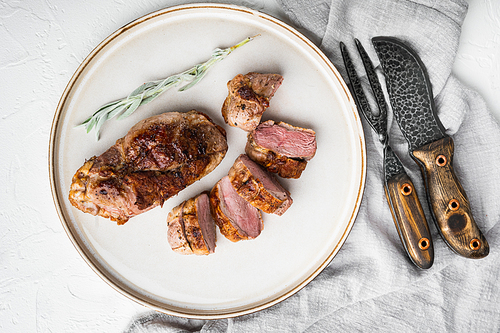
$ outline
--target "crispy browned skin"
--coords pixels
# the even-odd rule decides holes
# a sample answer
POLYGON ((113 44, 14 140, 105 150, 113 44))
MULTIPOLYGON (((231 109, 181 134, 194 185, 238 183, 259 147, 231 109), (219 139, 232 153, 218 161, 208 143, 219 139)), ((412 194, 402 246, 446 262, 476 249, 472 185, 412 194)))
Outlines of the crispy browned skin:
MULTIPOLYGON (((197 211, 196 202, 197 197, 193 197, 183 202, 172 210, 167 217, 167 239, 173 251, 185 255, 193 254, 198 255, 207 255, 211 253, 207 245, 201 228, 199 222, 199 212, 197 211)), ((212 228, 216 228, 214 224, 212 228)))
POLYGON ((278 74, 263 74, 251 72, 245 75, 238 74, 227 84, 229 93, 222 106, 222 114, 226 123, 234 127, 238 127, 246 131, 252 131, 259 123, 263 113, 269 106, 269 101, 282 83, 283 77, 278 74))
POLYGON ((222 128, 215 124, 205 114, 195 111, 185 113, 171 112, 158 115, 144 120, 133 126, 125 137, 120 139, 102 155, 90 158, 74 175, 70 189, 69 200, 76 207, 84 212, 108 218, 120 224, 127 222, 129 218, 162 204, 166 200, 212 171, 222 160, 227 150, 226 133, 222 128))
POLYGON ((186 236, 185 228, 183 220, 183 209, 185 202, 183 202, 172 210, 167 217, 167 240, 173 251, 182 254, 193 254, 193 251, 186 236))
POLYGON ((183 210, 182 220, 184 224, 185 232, 186 237, 194 254, 199 255, 206 255, 210 253, 205 243, 203 235, 200 226, 198 222, 197 212, 195 202, 195 198, 191 198, 184 203, 183 210))
POLYGON ((281 215, 289 208, 293 201, 288 191, 282 187, 272 175, 268 174, 256 164, 252 171, 249 164, 255 163, 250 160, 248 156, 242 153, 235 161, 228 173, 230 181, 237 193, 252 205, 266 213, 272 213, 281 215))
POLYGON ((284 178, 289 178, 298 179, 307 165, 308 161, 290 158, 286 156, 278 154, 270 150, 264 148, 256 144, 251 135, 249 135, 245 150, 246 154, 253 160, 265 168, 270 172, 275 173, 284 178))

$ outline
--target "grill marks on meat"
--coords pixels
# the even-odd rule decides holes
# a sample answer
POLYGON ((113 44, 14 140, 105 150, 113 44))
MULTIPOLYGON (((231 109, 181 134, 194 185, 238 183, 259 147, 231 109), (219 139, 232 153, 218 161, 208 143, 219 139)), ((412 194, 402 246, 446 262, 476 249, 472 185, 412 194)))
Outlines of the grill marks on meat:
POLYGON ((205 115, 195 111, 184 113, 167 113, 170 119, 162 121, 155 117, 144 120, 133 126, 123 141, 127 160, 138 170, 159 170, 166 171, 175 169, 201 156, 220 150, 221 146, 220 133, 225 137, 225 130, 214 123, 205 115))
POLYGON ((225 100, 222 107, 222 114, 226 123, 234 127, 238 127, 246 131, 251 131, 259 124, 263 113, 269 106, 269 101, 274 95, 277 89, 282 85, 283 78, 280 74, 263 74, 251 72, 245 75, 239 74, 227 83, 229 92, 228 96, 225 100))
POLYGON ((133 126, 124 138, 117 140, 116 144, 101 155, 90 159, 74 174, 68 200, 77 208, 87 213, 108 218, 120 224, 127 222, 129 218, 162 204, 166 200, 212 171, 222 160, 227 150, 226 132, 222 128, 215 124, 204 114, 193 110, 187 113, 169 112, 146 119, 133 126))
POLYGON ((284 178, 299 178, 306 166, 308 161, 314 157, 317 147, 315 133, 313 130, 293 126, 283 122, 275 123, 272 119, 260 124, 256 129, 249 133, 245 151, 251 159, 268 170, 269 172, 276 173, 284 178))
POLYGON ((210 212, 209 199, 207 193, 203 193, 195 197, 188 199, 176 207, 168 214, 167 221, 168 230, 167 231, 167 239, 173 251, 183 254, 208 255, 215 252, 216 238, 215 223, 211 216, 210 212))
POLYGON ((210 193, 211 212, 216 224, 221 232, 225 237, 233 242, 242 240, 253 239, 260 235, 263 228, 263 223, 260 210, 256 208, 239 195, 233 187, 228 176, 225 176, 213 187, 210 193))
POLYGON ((279 215, 283 215, 293 202, 289 192, 280 185, 276 178, 269 174, 257 164, 250 159, 247 155, 243 154, 238 157, 228 173, 229 179, 236 192, 250 204, 266 213, 273 213, 279 215))

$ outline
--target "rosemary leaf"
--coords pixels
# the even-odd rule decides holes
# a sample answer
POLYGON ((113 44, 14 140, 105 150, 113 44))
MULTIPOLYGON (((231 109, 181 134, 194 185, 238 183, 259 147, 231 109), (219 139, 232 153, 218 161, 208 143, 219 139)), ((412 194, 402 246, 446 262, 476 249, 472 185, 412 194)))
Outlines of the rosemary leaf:
POLYGON ((150 102, 160 95, 160 93, 153 95, 149 97, 145 98, 141 101, 141 105, 146 104, 150 102))
POLYGON ((141 104, 142 98, 143 95, 142 95, 138 97, 136 96, 132 101, 132 102, 124 112, 118 118, 118 120, 121 120, 127 117, 133 113, 141 104))
POLYGON ((118 104, 117 104, 116 108, 111 111, 108 115, 108 120, 113 118, 117 115, 124 111, 127 106, 126 105, 118 104))
POLYGON ((201 73, 196 76, 195 76, 192 82, 180 88, 179 91, 184 91, 190 88, 196 84, 206 75, 207 71, 203 71, 205 72, 199 72, 201 73))
POLYGON ((231 47, 224 49, 217 48, 213 51, 210 59, 203 63, 197 65, 181 73, 173 75, 162 80, 147 82, 138 87, 125 98, 108 103, 100 107, 94 114, 76 127, 84 126, 88 134, 93 128, 96 132, 96 139, 99 140, 99 135, 101 127, 106 121, 118 116, 117 119, 123 119, 129 116, 136 111, 139 106, 146 104, 152 101, 165 91, 174 86, 178 86, 183 83, 187 83, 177 90, 184 91, 192 87, 204 78, 210 68, 227 57, 231 52, 255 38, 255 36, 246 39, 231 47))
POLYGON ((86 126, 87 133, 91 133, 90 132, 96 124, 99 118, 95 116, 91 117, 93 118, 90 118, 86 126))
POLYGON ((100 131, 99 131, 103 124, 107 119, 107 114, 105 113, 104 112, 98 120, 95 126, 96 130, 95 137, 96 135, 96 141, 100 140, 99 139, 99 135, 100 131))

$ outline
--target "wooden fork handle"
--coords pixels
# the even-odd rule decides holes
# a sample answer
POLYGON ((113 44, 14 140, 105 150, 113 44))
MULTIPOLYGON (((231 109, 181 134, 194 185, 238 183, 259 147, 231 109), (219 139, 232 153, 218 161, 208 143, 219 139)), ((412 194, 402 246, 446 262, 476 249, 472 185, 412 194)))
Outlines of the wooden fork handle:
POLYGON ((467 258, 482 258, 487 256, 489 252, 489 244, 477 225, 472 215, 468 198, 454 171, 452 164, 453 160, 454 146, 453 140, 448 136, 413 151, 412 156, 420 166, 424 179, 430 207, 437 226, 445 242, 457 253, 467 258))
POLYGON ((400 239, 413 263, 420 268, 427 269, 432 266, 434 258, 434 252, 432 240, 425 215, 419 200, 412 181, 406 173, 400 173, 390 178, 385 185, 386 195, 400 239))

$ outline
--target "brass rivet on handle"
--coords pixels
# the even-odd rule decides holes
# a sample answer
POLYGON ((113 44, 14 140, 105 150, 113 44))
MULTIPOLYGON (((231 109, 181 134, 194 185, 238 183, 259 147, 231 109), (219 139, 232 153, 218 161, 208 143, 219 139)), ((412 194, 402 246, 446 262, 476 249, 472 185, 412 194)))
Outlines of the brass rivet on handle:
POLYGON ((446 165, 447 164, 447 160, 445 156, 443 155, 438 155, 436 159, 436 164, 441 167, 446 165))
POLYGON ((419 240, 418 245, 421 250, 426 250, 430 247, 430 243, 429 239, 428 239, 424 237, 419 240))
POLYGON ((472 250, 476 250, 480 249, 481 245, 481 243, 479 239, 475 238, 470 241, 469 246, 471 249, 472 250))
POLYGON ((459 209, 460 205, 460 203, 455 199, 451 199, 449 202, 448 206, 450 210, 455 211, 459 209))
POLYGON ((404 183, 401 187, 401 189, 400 190, 403 195, 406 196, 410 195, 412 192, 412 186, 408 183, 404 183))

